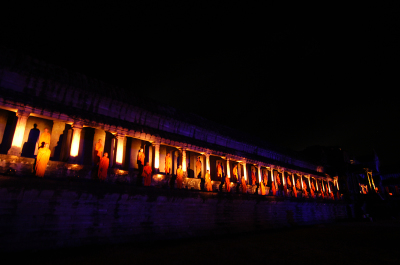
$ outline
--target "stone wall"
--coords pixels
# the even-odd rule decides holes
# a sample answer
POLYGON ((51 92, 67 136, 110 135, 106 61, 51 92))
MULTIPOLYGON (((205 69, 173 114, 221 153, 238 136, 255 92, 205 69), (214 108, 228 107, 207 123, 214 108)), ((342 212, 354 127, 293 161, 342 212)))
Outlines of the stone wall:
POLYGON ((265 229, 322 223, 347 218, 346 205, 340 202, 271 197, 243 194, 233 194, 141 187, 123 184, 112 184, 73 179, 67 180, 43 179, 24 177, 8 177, 0 176, 0 249, 6 251, 32 249, 44 249, 92 244, 118 243, 180 238, 252 231, 265 229))

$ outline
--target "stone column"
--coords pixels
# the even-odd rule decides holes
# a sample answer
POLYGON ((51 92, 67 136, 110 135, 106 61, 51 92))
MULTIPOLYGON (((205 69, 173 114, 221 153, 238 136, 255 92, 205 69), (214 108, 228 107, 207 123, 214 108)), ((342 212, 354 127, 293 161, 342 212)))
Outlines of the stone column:
POLYGON ((210 172, 210 154, 208 151, 206 154, 205 152, 206 160, 206 171, 209 170, 210 172))
POLYGON ((302 191, 304 189, 303 184, 302 176, 300 173, 300 179, 302 191))
POLYGON ((184 176, 187 171, 187 167, 186 154, 186 148, 182 148, 182 169, 184 173, 184 176))
POLYGON ((123 164, 124 150, 124 145, 125 135, 120 133, 117 133, 116 137, 117 141, 116 159, 116 164, 115 166, 119 168, 122 168, 123 164))
POLYGON ((261 166, 259 163, 258 168, 258 177, 259 183, 260 183, 262 179, 261 172, 261 166))
POLYGON ((284 170, 282 170, 282 180, 284 192, 284 196, 285 195, 289 194, 287 192, 287 183, 285 177, 284 170))
POLYGON ((17 122, 15 130, 11 147, 8 152, 8 155, 11 155, 20 156, 22 151, 23 139, 25 131, 27 120, 30 114, 31 110, 30 108, 28 109, 26 108, 22 110, 18 110, 16 114, 18 119, 17 122))
POLYGON ((75 121, 73 125, 72 126, 73 132, 71 146, 70 154, 70 158, 74 159, 75 158, 78 156, 79 152, 80 141, 81 133, 83 126, 83 124, 79 121, 75 121))
POLYGON ((244 168, 243 173, 244 173, 243 176, 247 184, 247 171, 246 162, 243 162, 243 170, 244 168))
POLYGON ((153 143, 155 150, 155 154, 154 169, 156 174, 159 173, 160 156, 160 142, 156 141, 158 142, 153 143))
POLYGON ((227 158, 227 165, 226 170, 227 170, 226 174, 228 178, 232 177, 230 175, 230 160, 231 159, 227 158))

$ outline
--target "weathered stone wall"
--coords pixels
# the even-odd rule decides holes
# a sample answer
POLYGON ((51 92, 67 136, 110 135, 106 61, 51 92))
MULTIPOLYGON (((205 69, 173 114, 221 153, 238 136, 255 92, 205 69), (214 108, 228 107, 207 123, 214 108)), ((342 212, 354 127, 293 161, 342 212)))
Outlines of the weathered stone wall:
POLYGON ((94 244, 130 242, 190 237, 237 232, 329 222, 347 217, 345 204, 336 202, 319 202, 304 200, 241 194, 233 194, 150 188, 92 182, 82 180, 68 181, 32 178, 0 177, 0 249, 6 251, 15 250, 53 248, 94 244))

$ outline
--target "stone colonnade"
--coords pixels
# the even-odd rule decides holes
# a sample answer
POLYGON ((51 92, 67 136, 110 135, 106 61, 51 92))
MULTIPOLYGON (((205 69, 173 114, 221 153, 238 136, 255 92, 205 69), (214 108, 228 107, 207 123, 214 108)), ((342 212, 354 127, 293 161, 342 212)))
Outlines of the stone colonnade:
MULTIPOLYGON (((23 139, 26 128, 27 121, 30 116, 35 116, 71 125, 72 131, 72 137, 69 147, 69 163, 76 163, 76 158, 81 150, 81 138, 83 127, 90 127, 103 130, 110 133, 114 136, 113 143, 116 141, 115 148, 109 156, 115 159, 110 159, 110 166, 123 169, 125 150, 124 145, 127 137, 135 138, 144 141, 150 142, 154 153, 153 160, 151 164, 154 174, 162 174, 166 172, 160 171, 160 166, 163 162, 160 153, 161 147, 170 147, 175 148, 180 151, 180 162, 185 176, 188 176, 188 170, 194 170, 188 163, 187 151, 199 157, 205 158, 205 170, 202 166, 200 177, 204 178, 206 169, 213 173, 212 167, 216 167, 216 165, 211 165, 210 158, 222 160, 226 165, 226 170, 225 174, 228 178, 232 178, 232 170, 235 165, 238 169, 238 176, 237 183, 243 177, 247 184, 251 185, 251 177, 247 176, 252 173, 254 168, 254 174, 257 174, 256 183, 260 183, 263 179, 262 172, 266 172, 270 181, 269 186, 274 185, 278 194, 284 195, 299 196, 293 193, 293 188, 296 184, 295 177, 300 180, 301 188, 298 192, 302 190, 311 188, 311 178, 315 180, 315 187, 317 191, 321 188, 324 193, 327 186, 330 192, 331 186, 330 182, 339 189, 337 177, 332 179, 316 175, 312 175, 294 170, 259 161, 254 160, 232 154, 224 153, 220 151, 193 145, 186 143, 163 138, 159 136, 144 133, 141 131, 136 131, 121 127, 82 119, 75 119, 63 114, 57 113, 48 113, 28 106, 24 106, 12 111, 16 112, 17 120, 16 126, 11 146, 8 152, 9 155, 21 156, 21 152, 23 144, 23 139), (308 187, 303 187, 303 176, 308 179, 308 187), (292 176, 292 183, 288 187, 286 176, 292 176), (280 180, 278 184, 277 180, 277 175, 280 180)), ((172 174, 176 174, 176 167, 174 167, 172 174)), ((200 175, 197 171, 194 178, 200 175)), ((230 185, 236 185, 232 181, 230 185)))

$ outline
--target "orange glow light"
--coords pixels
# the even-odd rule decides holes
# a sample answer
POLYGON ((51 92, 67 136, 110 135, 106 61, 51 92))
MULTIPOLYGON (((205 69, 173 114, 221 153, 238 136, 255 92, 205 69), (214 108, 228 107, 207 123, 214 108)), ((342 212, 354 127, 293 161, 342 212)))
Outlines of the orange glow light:
POLYGON ((159 145, 155 145, 155 158, 154 165, 155 169, 159 169, 159 153, 160 145, 158 144, 159 145))
POLYGON ((77 128, 74 128, 73 131, 73 135, 72 139, 70 155, 73 157, 74 157, 78 156, 79 150, 80 141, 81 129, 77 128))
POLYGON ((123 138, 119 138, 121 139, 118 139, 117 145, 116 162, 116 163, 121 164, 122 164, 123 160, 123 138))

